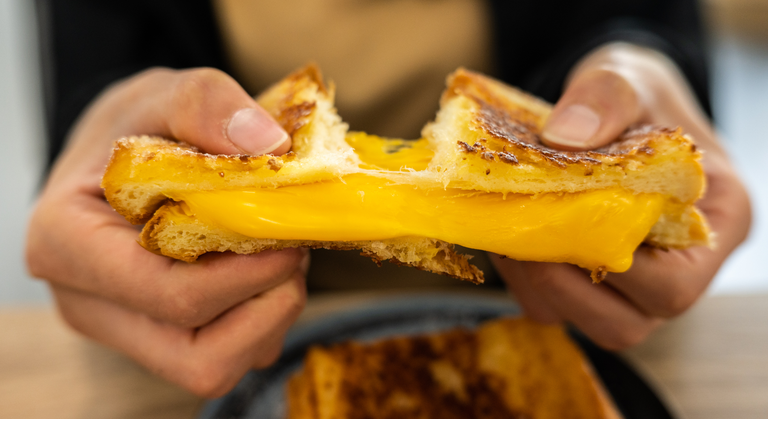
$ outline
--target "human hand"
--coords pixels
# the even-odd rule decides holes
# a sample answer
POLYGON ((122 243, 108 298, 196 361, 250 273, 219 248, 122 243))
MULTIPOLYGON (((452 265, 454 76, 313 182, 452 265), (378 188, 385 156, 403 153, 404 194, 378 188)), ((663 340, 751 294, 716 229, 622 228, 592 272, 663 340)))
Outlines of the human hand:
POLYGON ((192 264, 153 254, 137 245, 138 231, 106 203, 100 183, 114 140, 127 135, 159 135, 191 143, 209 153, 240 154, 285 153, 291 146, 290 138, 234 80, 218 70, 204 69, 181 71, 152 69, 116 84, 104 91, 87 109, 71 133, 66 148, 53 169, 32 216, 29 227, 26 256, 31 275, 48 280, 62 317, 79 332, 126 354, 159 375, 204 397, 217 397, 231 389, 250 368, 266 367, 279 356, 285 333, 303 308, 306 292, 304 276, 309 261, 305 250, 266 251, 255 255, 207 254, 192 264))
POLYGON ((633 266, 625 273, 609 273, 602 284, 593 284, 585 271, 573 265, 516 261, 493 256, 492 260, 510 290, 516 297, 527 315, 538 321, 547 323, 570 322, 601 346, 611 349, 619 349, 638 344, 663 322, 684 312, 701 296, 726 258, 745 238, 749 230, 751 215, 748 196, 709 122, 696 101, 684 78, 671 61, 655 51, 617 42, 601 48, 586 57, 573 70, 563 95, 555 107, 543 131, 543 139, 550 147, 574 151, 590 150, 608 144, 634 123, 649 123, 672 127, 680 126, 704 152, 703 163, 709 187, 697 206, 706 216, 716 236, 716 248, 701 247, 665 251, 642 244, 635 253, 633 266))

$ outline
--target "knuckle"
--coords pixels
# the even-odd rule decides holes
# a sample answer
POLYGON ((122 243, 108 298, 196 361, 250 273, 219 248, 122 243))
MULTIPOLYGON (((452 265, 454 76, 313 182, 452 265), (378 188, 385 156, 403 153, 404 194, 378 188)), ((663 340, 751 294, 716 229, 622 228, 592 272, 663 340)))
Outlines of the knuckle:
POLYGON ((151 67, 124 80, 114 82, 106 88, 119 93, 130 101, 134 101, 143 95, 143 91, 147 86, 152 87, 156 84, 170 81, 178 72, 168 68, 160 67, 151 67))
POLYGON ((267 348, 262 352, 260 354, 253 364, 254 369, 260 369, 268 367, 275 363, 278 359, 282 351, 282 344, 274 344, 267 348))
POLYGON ((303 285, 296 284, 298 285, 292 291, 291 289, 288 301, 288 305, 291 310, 296 312, 300 312, 305 306, 307 301, 307 297, 306 290, 303 285))
POLYGON ((177 73, 179 73, 169 68, 156 66, 146 69, 135 76, 136 80, 148 80, 150 81, 164 78, 177 73))
POLYGON ((610 68, 597 68, 584 73, 578 80, 578 85, 573 89, 572 97, 582 101, 601 111, 606 118, 623 119, 627 116, 638 114, 640 99, 636 87, 624 73, 610 68), (614 109, 620 107, 622 109, 614 109))
POLYGON ((631 91, 633 90, 629 81, 625 75, 614 69, 608 68, 601 68, 594 70, 590 78, 601 85, 605 86, 606 90, 615 90, 619 88, 631 91))
POLYGON ((686 271, 682 271, 673 274, 665 281, 663 293, 653 298, 647 311, 649 314, 665 318, 671 318, 680 315, 691 307, 706 288, 706 284, 701 284, 687 276, 691 273, 686 271))
POLYGON ((35 240, 29 240, 25 249, 25 260, 28 272, 32 277, 36 278, 45 279, 47 272, 47 268, 44 262, 41 258, 44 255, 39 252, 39 248, 35 240))
POLYGON ((543 291, 556 291, 561 286, 561 280, 557 271, 543 271, 546 270, 538 266, 537 267, 528 272, 529 282, 536 290, 543 291))
POLYGON ((198 81, 202 83, 215 83, 230 80, 230 77, 224 72, 218 69, 207 67, 198 68, 190 69, 184 72, 187 75, 192 79, 198 81))
POLYGON ((670 318, 681 314, 690 308, 694 304, 698 297, 698 292, 683 282, 684 283, 679 282, 672 286, 664 297, 660 306, 659 315, 666 318, 670 318))
POLYGON ((182 385, 195 394, 205 398, 214 398, 221 397, 234 387, 237 381, 237 377, 232 376, 228 371, 226 365, 210 360, 198 360, 188 363, 184 372, 182 385))
POLYGON ((163 320, 182 327, 189 328, 199 327, 207 323, 209 319, 208 313, 203 309, 204 301, 197 296, 193 295, 191 289, 181 286, 177 288, 167 289, 163 290, 164 294, 162 301, 158 302, 158 315, 163 320))
POLYGON ((545 272, 537 271, 528 271, 527 273, 529 281, 531 285, 539 289, 548 287, 552 285, 554 281, 551 272, 545 272))
POLYGON ((614 95, 620 99, 630 97, 636 97, 636 90, 626 75, 620 71, 612 68, 599 68, 591 71, 586 77, 586 82, 594 90, 598 90, 602 96, 614 95))
POLYGON ((297 314, 301 312, 304 308, 306 304, 307 298, 306 290, 302 284, 296 284, 284 294, 284 305, 285 309, 293 314, 297 314))
POLYGON ((84 333, 84 329, 76 315, 68 306, 60 301, 57 301, 57 306, 59 314, 66 325, 72 329, 79 333, 84 333))
POLYGON ((596 338, 595 342, 604 348, 611 350, 622 350, 639 344, 647 338, 651 331, 650 327, 623 327, 619 328, 614 328, 609 334, 596 338))
POLYGON ((213 126, 212 122, 216 123, 217 116, 211 113, 225 101, 230 101, 232 94, 232 85, 237 86, 233 79, 224 73, 215 69, 204 68, 182 72, 171 91, 169 105, 173 114, 169 121, 169 126, 173 134, 178 136, 194 136, 196 140, 203 139, 217 139, 219 135, 219 130, 213 126))
POLYGON ((274 296, 272 300, 282 311, 291 316, 298 315, 303 309, 307 300, 307 296, 305 284, 302 278, 290 278, 281 288, 276 288, 272 295, 274 296))
POLYGON ((54 287, 52 287, 52 292, 56 301, 57 310, 59 315, 67 326, 76 332, 89 337, 88 327, 84 321, 77 308, 73 306, 73 302, 62 295, 62 292, 54 287))
POLYGON ((32 277, 43 279, 49 279, 51 273, 49 262, 51 258, 56 255, 46 251, 46 245, 45 240, 47 236, 48 227, 45 220, 45 216, 46 212, 43 200, 41 200, 31 217, 25 244, 24 257, 28 272, 32 277))
POLYGON ((191 103, 202 103, 215 94, 215 88, 230 79, 226 74, 218 70, 210 68, 201 68, 184 72, 181 77, 175 88, 174 101, 179 107, 187 107, 191 103))

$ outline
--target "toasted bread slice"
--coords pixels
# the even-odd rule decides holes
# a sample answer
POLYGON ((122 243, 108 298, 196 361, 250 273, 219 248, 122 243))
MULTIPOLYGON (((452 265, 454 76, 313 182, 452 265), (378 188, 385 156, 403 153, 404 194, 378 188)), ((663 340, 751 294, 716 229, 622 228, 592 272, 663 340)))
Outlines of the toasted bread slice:
POLYGON ((585 358, 560 327, 540 325, 526 319, 502 319, 486 323, 474 331, 458 329, 436 334, 388 339, 368 344, 346 342, 328 347, 314 346, 308 352, 302 369, 290 379, 287 390, 288 414, 290 418, 615 418, 619 415, 585 358))
POLYGON ((360 162, 352 148, 345 143, 347 127, 336 113, 333 105, 334 89, 324 86, 316 66, 309 66, 293 74, 266 91, 257 100, 292 137, 292 151, 282 156, 265 155, 253 156, 210 155, 201 153, 193 146, 156 137, 128 137, 117 141, 102 182, 106 197, 112 206, 131 223, 138 224, 146 223, 160 206, 168 200, 167 193, 171 191, 230 190, 312 183, 340 177, 354 170, 360 162))
MULTIPOLYGON (((192 146, 153 137, 131 137, 118 140, 102 182, 109 203, 132 223, 146 224, 139 242, 150 251, 192 262, 201 254, 213 251, 255 252, 286 247, 322 247, 334 249, 360 249, 376 261, 387 260, 479 283, 483 274, 467 261, 468 257, 453 251, 452 242, 521 259, 573 263, 597 272, 625 270, 631 261, 631 253, 641 241, 671 249, 710 244, 710 234, 705 220, 692 203, 703 194, 704 180, 699 151, 681 131, 644 127, 629 131, 616 142, 601 151, 576 153, 554 151, 541 145, 539 135, 551 107, 544 102, 484 76, 461 70, 450 76, 436 121, 426 126, 421 141, 388 140, 349 132, 333 107, 334 88, 324 86, 317 67, 309 66, 287 77, 256 99, 292 135, 293 151, 281 156, 217 156, 200 153, 192 146), (340 225, 332 233, 309 230, 304 237, 272 233, 271 228, 244 229, 235 216, 212 217, 212 209, 193 203, 200 193, 274 191, 298 193, 311 185, 327 185, 335 191, 340 206, 354 206, 341 185, 352 181, 361 202, 370 212, 354 219, 339 212, 324 223, 340 225), (493 208, 519 201, 519 208, 533 207, 548 200, 565 205, 572 216, 559 219, 579 221, 558 227, 545 216, 528 220, 539 227, 512 226, 489 232, 488 226, 510 222, 493 219, 493 208), (376 232, 367 237, 365 223, 375 226, 371 211, 389 220, 401 217, 408 226, 411 215, 422 217, 422 230, 399 229, 387 235, 376 232), (388 214, 390 201, 371 207, 382 187, 402 195, 400 215, 388 214), (442 204, 460 200, 466 213, 449 223, 433 224, 453 211, 442 204), (488 245, 487 241, 505 242, 498 232, 528 232, 515 243, 488 245), (472 205, 471 195, 481 194, 490 204, 472 205), (422 200, 431 204, 418 211, 406 207, 422 200), (638 218, 615 219, 620 212, 635 212, 638 218), (574 256, 584 250, 597 251, 593 257, 574 256), (595 215, 593 223, 578 217, 586 213, 595 215), (485 229, 459 236, 468 227, 485 229), (570 239, 570 249, 562 247, 564 237, 570 239), (486 209, 485 221, 478 216, 482 208, 486 209), (544 245, 528 251, 533 243, 544 245), (347 227, 352 234, 338 233, 347 227), (608 263, 612 256, 623 257, 608 263)), ((301 207, 304 197, 281 209, 282 214, 315 212, 316 207, 301 207)), ((328 192, 313 186, 316 195, 328 192)), ((548 208, 540 207, 540 214, 550 213, 548 208)))
POLYGON ((437 149, 432 165, 442 167, 443 179, 452 186, 477 190, 531 194, 554 192, 575 192, 614 187, 618 187, 638 193, 657 193, 672 197, 682 203, 692 203, 703 195, 705 184, 699 153, 691 140, 679 131, 650 126, 642 126, 629 130, 615 142, 596 151, 576 152, 557 151, 543 145, 539 136, 552 108, 549 104, 523 92, 478 74, 460 69, 448 78, 448 87, 442 98, 436 121, 426 126, 424 135, 437 149))
POLYGON ((705 178, 700 161, 701 155, 690 138, 681 131, 646 125, 630 129, 612 144, 594 151, 580 152, 557 151, 542 145, 540 135, 552 108, 549 104, 523 92, 473 72, 460 69, 447 78, 448 87, 442 98, 436 121, 426 126, 423 133, 438 149, 431 164, 442 169, 443 181, 450 186, 495 192, 510 192, 528 194, 555 192, 572 192, 617 187, 639 193, 657 193, 670 197, 673 209, 666 210, 646 238, 647 243, 664 248, 682 248, 711 245, 711 234, 705 218, 693 205, 705 193, 705 178))

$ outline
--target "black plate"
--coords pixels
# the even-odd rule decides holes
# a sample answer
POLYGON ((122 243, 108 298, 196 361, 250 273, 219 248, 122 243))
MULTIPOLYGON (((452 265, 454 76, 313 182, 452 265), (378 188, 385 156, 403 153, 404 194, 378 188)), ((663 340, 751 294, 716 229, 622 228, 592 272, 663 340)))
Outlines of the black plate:
MULTIPOLYGON (((475 297, 442 295, 404 297, 326 317, 294 328, 288 333, 282 357, 268 369, 249 372, 229 394, 208 403, 200 414, 204 418, 285 418, 286 410, 284 388, 288 378, 300 367, 307 349, 314 344, 329 344, 351 339, 365 341, 398 335, 432 332, 458 327, 472 328, 487 320, 519 313, 519 308, 508 302, 475 297)), ((646 382, 615 354, 602 350, 577 333, 572 332, 572 336, 586 354, 625 418, 672 418, 670 412, 646 382)))

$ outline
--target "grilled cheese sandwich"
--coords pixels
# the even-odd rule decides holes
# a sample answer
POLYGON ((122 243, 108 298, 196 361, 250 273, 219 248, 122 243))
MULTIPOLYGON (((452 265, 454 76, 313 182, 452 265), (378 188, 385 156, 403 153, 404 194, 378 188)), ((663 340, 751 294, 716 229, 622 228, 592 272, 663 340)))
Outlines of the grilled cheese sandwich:
POLYGON ((458 329, 422 335, 396 337, 368 343, 349 341, 327 346, 314 346, 309 349, 302 368, 288 381, 287 392, 288 418, 618 418, 619 414, 586 358, 561 327, 541 325, 524 318, 506 318, 486 322, 475 330, 458 329))
POLYGON ((281 156, 217 156, 201 154, 193 147, 150 137, 129 137, 118 141, 102 183, 107 200, 132 223, 146 223, 139 242, 151 251, 191 262, 204 252, 229 250, 241 253, 300 246, 358 250, 377 261, 388 260, 480 283, 483 274, 453 249, 452 243, 524 260, 572 263, 593 271, 597 279, 606 271, 623 272, 631 266, 632 254, 641 242, 676 248, 710 244, 710 234, 705 219, 693 204, 705 190, 699 151, 681 131, 646 126, 628 131, 617 142, 597 151, 572 153, 552 150, 542 145, 538 136, 551 109, 550 105, 487 77, 460 69, 450 76, 436 120, 425 127, 421 139, 413 141, 382 138, 348 130, 333 108, 333 88, 326 88, 316 67, 309 66, 287 77, 257 99, 293 137, 293 151, 281 156))

